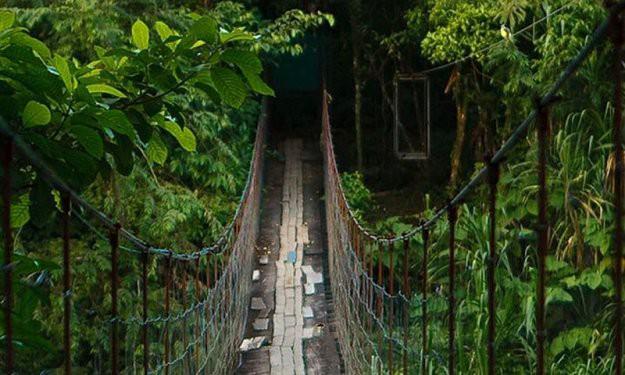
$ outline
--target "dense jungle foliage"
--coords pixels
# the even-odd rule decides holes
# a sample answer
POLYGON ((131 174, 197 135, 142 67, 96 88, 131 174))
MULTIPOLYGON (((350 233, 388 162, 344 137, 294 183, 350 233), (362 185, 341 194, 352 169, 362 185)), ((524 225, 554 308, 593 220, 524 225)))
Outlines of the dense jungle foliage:
MULTIPOLYGON (((7 122, 2 124, 21 137, 54 172, 94 206, 154 246, 190 253, 217 240, 232 218, 247 178, 256 124, 259 114, 261 95, 275 95, 264 79, 263 68, 282 55, 296 55, 303 52, 297 38, 325 23, 332 23, 331 16, 288 10, 272 20, 263 19, 259 11, 248 4, 225 1, 212 4, 196 1, 142 1, 84 0, 33 1, 9 0, 0 11, 0 115, 7 122)), ((59 194, 22 155, 15 155, 11 218, 15 245, 14 292, 14 343, 17 349, 17 370, 21 373, 52 371, 62 365, 61 345, 63 310, 59 194)), ((111 265, 107 234, 87 212, 74 209, 72 225, 72 258, 81 260, 74 263, 72 330, 79 339, 72 341, 75 369, 92 374, 106 368, 108 340, 102 332, 111 323, 104 320, 111 303, 107 280, 111 265)), ((122 258, 123 277, 119 304, 121 316, 139 316, 141 308, 137 301, 140 267, 137 258, 122 258)), ((149 301, 163 300, 163 284, 151 278, 149 301)), ((172 298, 172 311, 180 310, 186 291, 172 298)), ((128 341, 131 366, 139 355, 128 341)), ((156 260, 151 260, 150 269, 155 272, 156 260)))
MULTIPOLYGON (((386 235, 406 232, 418 221, 428 217, 483 165, 483 155, 499 146, 534 106, 534 98, 545 91, 608 13, 599 0, 358 0, 307 2, 310 13, 299 11, 301 1, 95 0, 5 0, 0 9, 0 116, 53 170, 89 202, 153 245, 188 253, 214 242, 230 222, 246 180, 261 97, 274 94, 264 75, 280 56, 301 54, 303 47, 299 42, 305 33, 333 23, 333 17, 315 11, 322 8, 337 16, 337 25, 327 33, 327 70, 337 142, 341 166, 347 166, 341 180, 357 218, 374 231, 386 235), (396 162, 391 153, 393 112, 392 87, 394 73, 412 73, 469 56, 459 63, 431 74, 434 152, 430 160, 420 164, 396 162), (372 213, 379 204, 373 190, 394 188, 409 181, 411 189, 430 192, 414 205, 423 208, 413 215, 380 218, 372 213), (256 5, 275 18, 265 20, 256 5)), ((607 43, 594 52, 564 88, 552 114, 548 174, 550 233, 547 299, 548 372, 554 374, 607 374, 613 372, 613 231, 614 155, 609 138, 613 119, 611 64, 611 47, 607 43)), ((11 223, 15 230, 14 319, 18 369, 20 373, 53 373, 62 367, 62 243, 60 229, 60 196, 27 160, 16 155, 11 223)), ((502 165, 497 204, 497 350, 499 371, 517 374, 534 373, 536 353, 535 321, 537 188, 536 171, 536 139, 533 129, 502 165)), ((432 230, 429 261, 429 369, 432 374, 445 373, 447 364, 447 295, 457 294, 458 371, 464 374, 486 373, 488 226, 485 188, 479 189, 460 208, 457 229, 457 291, 448 290, 448 228, 444 219, 432 230)), ((86 212, 76 211, 72 225, 72 251, 75 275, 81 275, 72 287, 73 313, 73 359, 77 370, 91 374, 107 367, 109 294, 110 250, 107 235, 86 212)), ((140 316, 140 264, 136 257, 124 256, 120 316, 140 316)), ((409 271, 412 286, 421 284, 422 239, 418 236, 411 241, 409 271)), ((415 290, 410 311, 410 345, 421 346, 421 301, 415 290)), ((163 284, 156 278, 160 265, 151 260, 149 302, 156 306, 163 298, 163 284)), ((137 371, 142 349, 129 339, 123 351, 127 368, 137 371)), ((172 311, 180 312, 195 290, 178 284, 179 293, 172 298, 172 311)), ((403 270, 399 245, 393 258, 398 283, 403 270)), ((373 257, 382 259, 387 275, 391 257, 374 249, 373 257)), ((420 357, 410 358, 411 374, 419 371, 420 357)))
MULTIPOLYGON (((368 14, 369 0, 353 0, 348 3, 360 12, 354 24, 359 25, 360 44, 353 61, 360 63, 360 73, 354 72, 355 82, 377 89, 391 83, 392 70, 376 69, 378 62, 369 57, 380 48, 398 71, 419 71, 419 67, 409 66, 416 55, 423 60, 422 69, 470 57, 430 76, 433 94, 446 92, 453 101, 447 109, 432 107, 433 111, 449 110, 457 120, 450 125, 434 120, 433 127, 447 126, 453 145, 449 150, 447 183, 436 180, 438 188, 431 191, 438 207, 482 166, 483 155, 499 146, 534 107, 534 97, 545 93, 566 65, 583 47, 598 24, 607 16, 600 1, 520 0, 487 1, 451 0, 402 3, 386 15, 396 23, 382 23, 368 14), (446 193, 440 186, 449 186, 446 193)), ((610 139, 613 116, 610 42, 606 42, 583 64, 577 75, 561 90, 562 99, 553 108, 549 142, 548 177, 550 232, 547 285, 547 372, 555 374, 607 374, 613 372, 613 232, 614 154, 610 139)), ((535 305, 536 301, 537 143, 533 127, 524 140, 503 163, 497 201, 497 331, 496 346, 498 371, 516 374, 534 373, 536 354, 535 305)), ((488 243, 487 189, 483 186, 460 207, 457 234, 456 268, 458 273, 457 290, 448 291, 448 226, 443 218, 432 231, 429 269, 430 353, 430 373, 445 373, 447 364, 447 295, 455 292, 457 299, 458 374, 487 373, 487 304, 486 271, 489 260, 488 243)), ((414 215, 377 220, 365 214, 372 208, 372 193, 365 185, 361 174, 343 174, 346 193, 358 216, 381 234, 404 233, 420 218, 429 218, 435 211, 427 195, 424 199, 424 211, 414 215)), ((413 289, 421 283, 422 240, 419 235, 412 242, 409 265, 413 289)), ((421 300, 416 293, 411 310, 410 341, 416 348, 421 346, 421 300)), ((399 245, 394 258, 398 277, 403 273, 399 245)), ((411 358, 411 369, 418 374, 420 358, 411 358)), ((375 252, 389 269, 389 255, 375 252)), ((412 172, 428 167, 411 164, 412 172)), ((376 99, 365 92, 364 103, 376 99)), ((365 155, 376 154, 370 145, 365 155)), ((363 160, 365 171, 372 157, 363 160)))

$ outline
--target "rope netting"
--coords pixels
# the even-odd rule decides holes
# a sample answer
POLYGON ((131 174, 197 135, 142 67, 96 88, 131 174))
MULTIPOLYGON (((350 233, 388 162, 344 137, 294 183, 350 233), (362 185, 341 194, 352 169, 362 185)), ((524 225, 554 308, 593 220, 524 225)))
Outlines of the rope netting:
MULTIPOLYGON (((322 104, 322 131, 329 266, 339 341, 346 370, 349 374, 378 373, 455 373, 458 357, 464 356, 460 347, 486 342, 487 352, 484 368, 490 375, 496 372, 495 335, 496 330, 495 271, 498 265, 496 234, 496 210, 499 167, 508 153, 524 139, 531 124, 537 123, 538 153, 538 215, 536 248, 537 274, 534 340, 536 358, 531 358, 539 374, 545 373, 545 296, 546 258, 548 251, 549 222, 547 217, 546 154, 549 146, 547 130, 550 119, 550 109, 564 85, 595 50, 610 37, 614 50, 615 111, 614 124, 614 141, 619 167, 615 184, 622 186, 621 120, 623 23, 621 16, 625 3, 619 2, 609 8, 609 16, 588 39, 587 44, 567 66, 544 96, 536 99, 536 107, 492 156, 486 159, 485 166, 440 209, 407 232, 391 237, 377 236, 363 227, 351 210, 343 190, 334 152, 329 111, 329 95, 324 90, 322 104), (485 183, 489 199, 475 210, 488 209, 485 238, 476 239, 477 256, 471 260, 464 254, 456 254, 457 209, 475 189, 485 183), (456 331, 468 322, 457 309, 468 301, 462 295, 479 289, 485 313, 481 322, 487 328, 487 338, 470 343, 458 343, 456 331), (435 257, 448 263, 444 274, 428 275, 428 262, 435 257), (467 280, 466 274, 479 271, 484 285, 456 285, 456 280, 467 280), (442 251, 432 254, 427 253, 432 241, 441 244, 442 251), (413 259, 420 261, 418 265, 408 264, 413 259), (431 239, 430 235, 436 232, 440 237, 431 239)), ((622 278, 620 267, 614 267, 615 304, 613 360, 616 373, 620 375, 622 367, 622 278)), ((616 224, 615 259, 622 259, 622 197, 615 193, 616 224)))
MULTIPOLYGON (((93 207, 64 183, 37 155, 28 144, 3 124, 1 128, 5 141, 4 183, 8 178, 14 149, 33 166, 59 193, 62 203, 62 268, 52 271, 51 305, 42 307, 39 318, 49 330, 53 344, 63 348, 40 353, 47 368, 30 368, 29 364, 19 363, 19 356, 8 343, 6 353, 7 363, 14 363, 17 356, 18 368, 27 373, 44 372, 61 365, 65 372, 104 373, 231 374, 238 364, 239 346, 244 333, 251 290, 254 250, 258 233, 267 125, 267 103, 264 99, 257 127, 247 181, 235 214, 218 240, 212 245, 191 253, 155 247, 126 230, 102 212, 93 207), (86 268, 97 269, 97 280, 87 279, 86 268), (52 320, 62 311, 62 324, 52 320), (73 293, 83 288, 97 288, 88 292, 73 293), (84 235, 76 237, 74 233, 92 234, 93 240, 84 235), (104 300, 90 300, 95 295, 105 296, 104 300), (78 300, 74 295, 88 296, 78 300), (87 327, 83 333, 77 327, 87 327)), ((20 264, 6 259, 13 249, 5 243, 5 274, 10 280, 12 267, 20 264)), ((3 226, 3 232, 10 238, 10 228, 3 226)), ((4 207, 10 206, 10 200, 4 195, 4 207)), ((11 319, 5 319, 5 325, 11 327, 11 319)), ((10 302, 20 298, 17 294, 10 302)))

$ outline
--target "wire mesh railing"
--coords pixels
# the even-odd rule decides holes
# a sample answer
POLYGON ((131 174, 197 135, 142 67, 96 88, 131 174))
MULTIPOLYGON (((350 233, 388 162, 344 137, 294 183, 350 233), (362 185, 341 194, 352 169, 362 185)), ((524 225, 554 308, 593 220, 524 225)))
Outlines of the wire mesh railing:
MULTIPOLYGON (((38 373, 61 367, 64 373, 101 373, 230 374, 238 364, 238 348, 244 332, 251 289, 254 249, 258 232, 267 124, 267 101, 264 100, 258 123, 247 181, 234 217, 216 242, 190 254, 152 246, 91 205, 57 176, 29 145, 0 119, 0 132, 2 136, 2 229, 4 236, 4 368, 7 373, 38 373), (45 368, 31 368, 31 364, 19 362, 19 354, 15 351, 14 320, 14 302, 20 298, 13 289, 15 283, 13 271, 20 263, 14 260, 14 245, 11 223, 12 170, 17 155, 26 160, 61 196, 60 261, 62 267, 52 271, 51 303, 42 308, 40 319, 51 334, 58 333, 52 342, 61 346, 39 353, 45 368), (84 280, 87 267, 96 270, 96 280, 89 280, 90 287, 99 290, 80 295, 104 295, 104 300, 77 299, 74 290, 88 287, 84 280), (89 240, 74 235, 79 232, 93 234, 89 240), (52 320, 62 311, 62 327, 52 320), (89 328, 89 332, 77 332, 76 324, 89 328), (111 252, 95 251, 89 250, 107 248, 111 252)), ((50 246, 46 254, 59 257, 50 246)))
MULTIPOLYGON (((487 358, 485 368, 488 375, 497 372, 496 333, 497 325, 496 284, 495 273, 499 257, 496 240, 497 187, 499 182, 499 169, 506 155, 522 140, 533 123, 537 122, 538 156, 537 165, 538 177, 537 270, 535 320, 535 369, 538 374, 545 374, 546 302, 546 258, 549 251, 549 221, 547 209, 548 194, 546 176, 550 111, 564 85, 596 49, 609 39, 613 47, 614 114, 613 141, 616 157, 615 188, 615 242, 612 254, 616 264, 621 264, 623 240, 622 205, 623 163, 621 119, 622 115, 622 70, 623 26, 622 13, 625 8, 625 2, 618 2, 608 7, 609 15, 589 38, 587 44, 567 66, 545 95, 535 100, 535 108, 513 132, 498 150, 485 160, 485 166, 440 209, 429 218, 406 233, 387 238, 375 235, 361 225, 350 208, 342 187, 333 146, 329 109, 329 95, 324 91, 322 101, 322 143, 323 147, 330 276, 337 318, 338 336, 347 374, 372 373, 455 373, 459 351, 456 329, 464 323, 458 315, 457 304, 466 302, 457 297, 457 291, 467 286, 457 285, 456 230, 458 208, 475 189, 485 182, 488 190, 488 254, 483 258, 487 316, 482 323, 486 326, 487 358), (443 284, 432 285, 428 269, 433 230, 439 225, 445 225, 445 238, 447 250, 443 255, 448 261, 443 284), (409 274, 409 253, 416 243, 421 254, 420 272, 416 275, 409 274), (437 325, 439 336, 433 338, 430 332, 435 319, 444 323, 437 325), (396 274, 394 257, 401 258, 401 275, 396 274), (445 341, 440 336, 441 328, 447 332, 445 341), (441 300, 448 306, 441 310, 441 300), (439 341, 435 349, 432 341, 439 341), (416 283, 419 290, 412 290, 416 283), (402 285, 395 285, 399 279, 402 285)), ((614 267, 614 306, 613 341, 614 369, 616 374, 622 374, 622 267, 614 267)))

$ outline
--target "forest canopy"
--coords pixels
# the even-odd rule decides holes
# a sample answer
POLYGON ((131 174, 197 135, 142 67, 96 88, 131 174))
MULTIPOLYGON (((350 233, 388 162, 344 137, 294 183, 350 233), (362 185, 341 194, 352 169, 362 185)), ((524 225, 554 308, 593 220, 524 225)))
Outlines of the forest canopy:
MULTIPOLYGON (((14 232, 15 256, 19 265, 13 273, 15 299, 13 336, 17 349, 17 369, 24 374, 62 366, 62 352, 53 340, 62 329, 55 322, 62 321, 62 244, 58 227, 63 196, 46 176, 53 173, 92 205, 153 246, 174 249, 178 253, 193 252, 216 241, 227 228, 236 210, 247 179, 261 97, 275 95, 267 81, 266 68, 280 55, 299 55, 303 49, 297 40, 307 32, 334 21, 329 15, 291 10, 272 20, 263 19, 259 11, 246 4, 225 1, 209 6, 197 2, 145 1, 10 1, 0 11, 0 112, 2 130, 23 141, 46 168, 42 170, 18 153, 13 161, 11 223, 14 232)), ((94 219, 76 206, 72 243, 72 257, 83 260, 73 271, 82 281, 73 288, 73 302, 77 309, 72 329, 81 339, 73 342, 76 365, 89 372, 99 371, 108 358, 100 331, 106 322, 94 323, 93 318, 110 310, 107 288, 100 280, 110 269, 107 234, 94 229, 94 219), (96 362, 86 359, 96 354, 96 362)), ((138 282, 138 261, 123 263, 122 286, 138 282)), ((123 292, 119 303, 127 317, 139 312, 141 307, 132 303, 132 293, 123 292)), ((162 298, 162 285, 150 289, 149 301, 162 298)), ((172 309, 185 307, 183 303, 172 301, 172 309)))

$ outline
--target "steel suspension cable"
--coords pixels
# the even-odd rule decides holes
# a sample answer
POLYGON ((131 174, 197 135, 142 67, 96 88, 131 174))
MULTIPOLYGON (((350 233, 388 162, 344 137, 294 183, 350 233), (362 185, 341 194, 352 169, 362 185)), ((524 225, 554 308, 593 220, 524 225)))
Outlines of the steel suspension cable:
MULTIPOLYGON (((0 134, 12 141, 13 147, 34 166, 44 179, 54 188, 63 194, 66 194, 73 203, 88 212, 109 230, 114 230, 117 222, 85 200, 80 194, 72 189, 53 169, 49 164, 38 155, 26 141, 9 127, 4 119, 0 116, 0 134)), ((175 260, 194 261, 209 254, 221 252, 234 228, 234 224, 240 215, 245 203, 245 198, 249 193, 254 166, 254 158, 251 159, 245 186, 232 219, 218 238, 212 245, 203 247, 198 251, 189 253, 179 252, 170 249, 153 246, 128 230, 123 228, 120 229, 120 236, 131 243, 137 249, 161 256, 172 256, 175 260)), ((267 101, 263 99, 262 114, 267 112, 267 101)))
MULTIPOLYGON (((337 187, 341 196, 348 208, 348 214, 365 237, 378 242, 395 242, 402 241, 407 238, 412 238, 417 233, 424 229, 433 227, 448 210, 450 206, 457 206, 466 199, 471 192, 481 184, 488 176, 488 167, 484 167, 477 172, 473 178, 460 189, 458 193, 453 196, 447 204, 436 211, 428 220, 406 232, 392 237, 382 237, 368 231, 358 220, 351 209, 339 180, 337 187)), ((591 54, 606 38, 610 24, 610 16, 597 27, 584 47, 569 63, 549 89, 538 101, 537 107, 544 106, 553 101, 566 82, 570 79, 591 54)), ((510 136, 494 154, 488 164, 500 164, 512 149, 521 142, 529 127, 537 118, 539 109, 534 109, 512 132, 510 136)), ((617 14, 625 10, 625 0, 609 8, 609 14, 617 14)), ((331 154, 328 168, 333 169, 338 173, 333 147, 330 143, 331 154)), ((331 143, 332 138, 330 133, 327 137, 331 143)))

